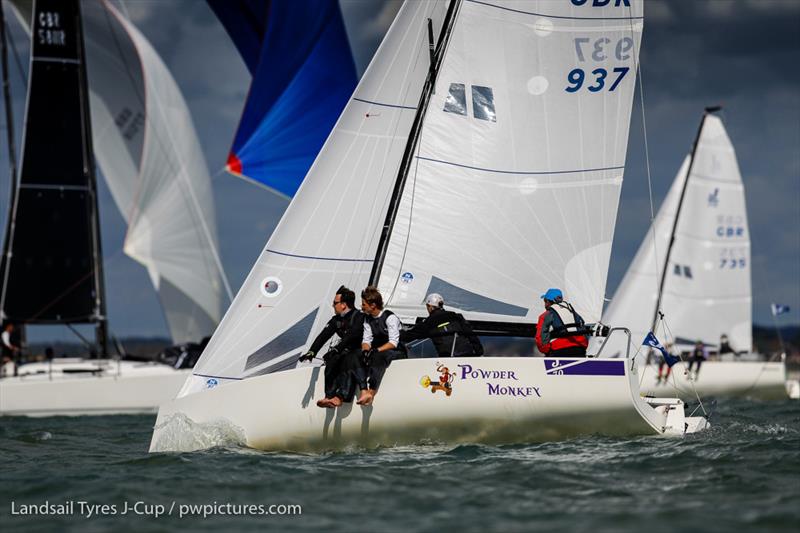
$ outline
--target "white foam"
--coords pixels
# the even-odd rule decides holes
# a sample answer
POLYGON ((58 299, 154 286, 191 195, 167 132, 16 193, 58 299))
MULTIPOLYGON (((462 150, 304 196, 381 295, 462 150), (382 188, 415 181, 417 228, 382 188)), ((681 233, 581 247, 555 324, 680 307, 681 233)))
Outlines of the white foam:
POLYGON ((236 446, 244 446, 246 442, 245 431, 228 420, 221 419, 204 423, 198 423, 181 413, 176 413, 154 428, 157 437, 152 446, 151 452, 171 451, 190 452, 217 447, 236 446))

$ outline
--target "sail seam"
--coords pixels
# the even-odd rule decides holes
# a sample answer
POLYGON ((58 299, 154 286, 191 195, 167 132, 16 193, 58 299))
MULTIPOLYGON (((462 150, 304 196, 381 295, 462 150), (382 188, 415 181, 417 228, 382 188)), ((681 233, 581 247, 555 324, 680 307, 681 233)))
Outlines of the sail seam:
POLYGON ((323 257, 319 256, 314 256, 295 254, 288 253, 270 249, 265 250, 274 254, 295 258, 328 261, 358 262, 366 262, 370 263, 374 260, 370 259, 346 258, 323 257))
POLYGON ((91 191, 90 187, 86 186, 72 185, 64 185, 56 184, 52 185, 46 184, 39 184, 23 183, 19 185, 19 189, 33 189, 56 190, 66 190, 87 191, 91 191))
POLYGON ((56 57, 44 56, 34 56, 31 61, 36 61, 58 63, 64 63, 80 65, 81 64, 79 59, 60 58, 56 57))
POLYGON ((472 166, 448 161, 424 157, 422 156, 417 156, 418 159, 431 162, 444 164, 473 170, 503 174, 537 175, 564 174, 616 170, 623 170, 625 166, 618 166, 597 168, 585 169, 542 171, 520 171, 493 169, 472 166))
POLYGON ((385 107, 395 108, 407 110, 416 110, 417 108, 412 106, 408 106, 396 104, 392 104, 373 101, 355 97, 353 97, 352 100, 373 105, 385 107))

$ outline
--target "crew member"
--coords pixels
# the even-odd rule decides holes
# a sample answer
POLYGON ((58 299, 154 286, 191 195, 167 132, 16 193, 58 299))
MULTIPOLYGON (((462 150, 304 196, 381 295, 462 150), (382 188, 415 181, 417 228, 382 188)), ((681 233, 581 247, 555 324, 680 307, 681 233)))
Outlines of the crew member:
POLYGON ((20 352, 20 348, 14 344, 14 339, 12 338, 15 328, 14 324, 9 322, 5 324, 2 334, 0 334, 0 342, 2 350, 2 364, 0 364, 0 370, 5 375, 16 375, 16 366, 19 359, 20 352))
POLYGON ((311 361, 323 346, 327 342, 336 334, 341 340, 327 351, 323 356, 325 363, 325 398, 316 402, 319 407, 333 408, 338 407, 344 402, 351 402, 354 395, 354 386, 351 370, 352 362, 351 351, 360 355, 360 345, 363 333, 364 314, 354 308, 355 300, 355 292, 342 285, 337 291, 333 300, 334 315, 315 339, 307 352, 300 357, 299 361, 311 361))
POLYGON ((703 341, 699 339, 691 353, 689 360, 689 366, 685 373, 690 379, 697 379, 702 362, 706 360, 707 356, 706 350, 703 341), (697 368, 692 377, 692 369, 695 363, 697 363, 697 368))
POLYGON ((376 287, 370 286, 361 291, 362 310, 366 317, 364 322, 362 344, 362 363, 356 367, 353 374, 361 391, 357 404, 362 405, 371 405, 378 390, 384 373, 393 360, 407 358, 407 351, 405 346, 400 340, 401 321, 392 311, 384 310, 382 296, 376 287))
POLYGON ((563 300, 562 291, 556 288, 550 288, 541 297, 544 301, 545 311, 539 316, 536 334, 536 343, 539 351, 544 355, 557 356, 571 356, 580 357, 585 356, 588 345, 588 339, 585 333, 586 329, 584 321, 569 303, 563 300))
POLYGON ((436 293, 431 293, 426 298, 425 303, 429 316, 411 329, 401 333, 401 339, 405 342, 417 339, 430 338, 439 357, 460 356, 481 356, 485 352, 479 339, 473 332, 470 326, 461 314, 443 309, 444 303, 442 296, 436 293))
POLYGON ((735 350, 731 346, 727 335, 723 333, 720 338, 720 345, 718 353, 721 356, 730 353, 736 355, 735 350))

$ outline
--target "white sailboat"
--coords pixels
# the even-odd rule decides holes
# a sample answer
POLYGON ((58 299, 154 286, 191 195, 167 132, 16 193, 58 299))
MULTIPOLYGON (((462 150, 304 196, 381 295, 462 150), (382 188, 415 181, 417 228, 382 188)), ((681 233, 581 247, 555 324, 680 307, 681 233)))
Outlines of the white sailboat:
MULTIPOLYGON (((92 143, 99 163, 117 205, 129 225, 123 251, 146 267, 160 300, 174 344, 197 341, 212 332, 220 317, 227 282, 217 252, 216 227, 211 182, 186 103, 169 71, 145 37, 109 3, 100 1, 83 2, 79 8, 64 4, 18 0, 12 4, 23 27, 29 30, 35 8, 46 11, 44 20, 54 23, 43 31, 73 31, 64 21, 79 16, 78 32, 85 35, 85 57, 90 99, 92 143)), ((159 404, 175 396, 190 372, 163 364, 103 359, 65 359, 21 365, 16 375, 0 379, 0 414, 40 416, 155 412, 159 404)), ((55 63, 52 58, 32 56, 32 62, 55 63)), ((81 210, 68 216, 81 217, 81 210)), ((46 295, 48 301, 59 295, 46 295)))
MULTIPOLYGON (((713 353, 719 352, 721 336, 726 335, 734 352, 703 361, 700 372, 688 374, 686 362, 676 365, 669 379, 658 380, 658 364, 643 365, 641 388, 647 394, 694 399, 698 396, 747 396, 767 398, 785 398, 786 369, 783 361, 764 361, 752 351, 751 284, 751 257, 744 188, 734 149, 720 118, 714 114, 717 108, 710 108, 703 116, 694 145, 684 161, 655 219, 603 317, 603 323, 624 324, 631 329, 634 340, 642 339, 652 330, 664 342, 674 343, 673 353, 688 353, 699 340, 713 353), (663 312, 663 324, 658 313, 663 312)), ((612 353, 625 347, 612 342, 606 347, 612 353)))
POLYGON ((379 286, 388 305, 407 324, 424 315, 424 294, 436 291, 482 333, 509 334, 529 331, 541 311, 541 289, 558 285, 587 321, 599 319, 625 158, 642 16, 641 0, 596 6, 586 2, 455 1, 406 2, 299 190, 177 398, 160 407, 150 451, 190 450, 220 444, 207 440, 208 431, 229 434, 248 446, 267 449, 327 448, 355 441, 392 444, 424 438, 477 441, 557 438, 577 434, 682 433, 705 427, 705 419, 685 417, 680 400, 645 401, 639 396, 637 368, 630 360, 510 357, 459 358, 444 362, 455 375, 450 395, 430 387, 438 365, 434 359, 398 360, 389 367, 373 406, 345 405, 335 410, 318 409, 312 400, 323 396, 320 368, 295 363, 328 318, 330 297, 341 283, 357 290, 371 282, 379 286))

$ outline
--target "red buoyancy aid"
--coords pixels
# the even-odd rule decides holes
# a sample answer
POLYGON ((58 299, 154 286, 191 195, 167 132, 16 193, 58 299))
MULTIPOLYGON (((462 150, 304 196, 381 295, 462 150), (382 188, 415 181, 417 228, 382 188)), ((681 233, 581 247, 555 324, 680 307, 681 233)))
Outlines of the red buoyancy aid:
POLYGON ((580 321, 582 327, 582 321, 569 304, 559 302, 553 304, 540 315, 537 323, 536 340, 537 346, 540 352, 544 354, 563 349, 576 347, 580 347, 584 348, 588 347, 588 339, 586 335, 578 333, 570 335, 561 334, 557 337, 552 337, 547 344, 543 344, 541 334, 545 317, 551 312, 557 315, 562 325, 566 326, 566 332, 578 331, 576 324, 580 321))

